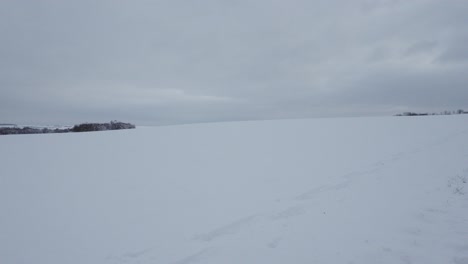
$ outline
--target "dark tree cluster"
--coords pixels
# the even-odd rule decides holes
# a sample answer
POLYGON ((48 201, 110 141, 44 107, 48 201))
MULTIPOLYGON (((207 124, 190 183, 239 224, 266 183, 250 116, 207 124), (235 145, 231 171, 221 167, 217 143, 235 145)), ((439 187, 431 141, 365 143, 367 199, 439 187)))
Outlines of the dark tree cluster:
POLYGON ((468 114, 468 112, 461 109, 454 111, 443 111, 439 113, 421 113, 409 112, 405 112, 401 114, 396 114, 396 116, 420 116, 437 115, 447 115, 464 114, 468 114))
POLYGON ((115 121, 111 121, 110 123, 85 123, 77 125, 75 125, 72 129, 71 127, 71 131, 76 132, 84 132, 97 131, 114 130, 127 129, 131 129, 135 128, 135 125, 128 123, 119 122, 115 121))
POLYGON ((20 127, 0 127, 0 135, 17 134, 35 134, 56 133, 63 133, 70 132, 70 129, 61 129, 55 128, 57 129, 43 128, 24 127, 18 128, 20 127))
POLYGON ((397 114, 396 116, 426 116, 430 114, 426 113, 421 113, 409 112, 405 112, 401 114, 397 114))
POLYGON ((19 134, 36 134, 57 133, 80 132, 100 131, 111 130, 130 129, 134 129, 135 125, 129 123, 125 123, 116 121, 112 121, 109 123, 87 123, 76 125, 71 128, 54 128, 56 129, 48 128, 21 127, 0 127, 0 135, 19 134))

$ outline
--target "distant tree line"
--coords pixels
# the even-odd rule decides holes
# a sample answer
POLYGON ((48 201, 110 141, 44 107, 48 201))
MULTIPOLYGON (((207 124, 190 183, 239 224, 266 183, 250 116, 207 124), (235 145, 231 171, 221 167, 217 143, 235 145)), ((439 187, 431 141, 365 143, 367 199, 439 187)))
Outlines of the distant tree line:
POLYGON ((81 132, 100 131, 113 130, 130 129, 134 129, 135 125, 128 123, 119 122, 115 121, 111 121, 110 123, 85 123, 73 126, 71 129, 72 132, 81 132))
POLYGON ((396 116, 419 116, 438 115, 451 115, 464 114, 468 114, 468 111, 465 111, 461 109, 454 111, 448 111, 448 110, 440 112, 441 113, 422 113, 410 112, 406 112, 399 114, 394 115, 396 116))
POLYGON ((70 128, 46 128, 24 127, 18 127, 14 126, 6 127, 0 127, 0 135, 19 134, 38 134, 57 133, 80 132, 103 131, 110 130, 133 129, 135 128, 135 125, 129 123, 125 123, 116 121, 112 121, 109 123, 85 123, 76 125, 70 128))

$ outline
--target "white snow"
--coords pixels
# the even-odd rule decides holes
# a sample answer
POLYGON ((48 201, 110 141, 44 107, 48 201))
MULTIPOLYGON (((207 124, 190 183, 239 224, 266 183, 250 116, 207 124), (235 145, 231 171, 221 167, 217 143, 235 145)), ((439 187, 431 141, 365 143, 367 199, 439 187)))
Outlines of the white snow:
POLYGON ((451 116, 321 119, 220 123, 156 127, 142 127, 132 130, 80 133, 4 136, 0 137, 0 264, 95 264, 168 263, 186 264, 199 263, 225 264, 254 263, 443 263, 468 264, 468 119, 468 115, 451 116))

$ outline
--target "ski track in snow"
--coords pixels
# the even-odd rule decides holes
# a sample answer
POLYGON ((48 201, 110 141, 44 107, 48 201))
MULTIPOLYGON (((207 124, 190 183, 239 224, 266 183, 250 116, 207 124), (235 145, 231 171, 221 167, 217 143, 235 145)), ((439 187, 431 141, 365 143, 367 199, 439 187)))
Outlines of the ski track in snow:
POLYGON ((205 248, 193 254, 183 258, 177 261, 171 263, 174 264, 189 264, 196 263, 201 261, 209 255, 212 250, 212 248, 205 248))
MULTIPOLYGON (((386 159, 373 163, 367 168, 360 171, 356 171, 345 174, 341 177, 344 181, 340 183, 323 185, 299 194, 289 201, 289 206, 279 210, 265 214, 258 213, 240 218, 220 227, 202 234, 195 235, 194 239, 200 242, 214 244, 207 248, 203 248, 197 252, 172 263, 173 264, 188 264, 200 262, 204 259, 208 257, 213 250, 213 247, 220 246, 213 243, 219 239, 229 235, 233 236, 249 227, 254 230, 254 225, 260 226, 269 222, 287 219, 293 217, 300 217, 307 213, 307 206, 303 202, 309 201, 324 193, 340 191, 357 182, 357 179, 366 176, 371 176, 383 169, 388 165, 422 152, 430 148, 446 143, 454 137, 448 136, 436 140, 423 146, 404 152, 399 152, 386 159), (297 201, 302 203, 296 204, 297 201)), ((446 212, 442 209, 436 209, 430 208, 426 210, 427 215, 420 213, 417 217, 422 222, 429 224, 436 218, 443 216, 446 212)), ((402 231, 413 237, 413 245, 418 246, 419 237, 426 233, 431 231, 426 228, 420 226, 416 227, 409 227, 402 231)), ((392 249, 387 247, 382 247, 383 252, 392 256, 395 255, 400 263, 413 263, 411 258, 406 252, 396 252, 392 249)), ((137 252, 124 254, 125 262, 131 262, 133 258, 135 260, 142 255, 148 253, 151 249, 148 249, 137 252)), ((266 241, 265 244, 269 249, 276 249, 284 238, 278 237, 270 241, 266 241)), ((468 264, 468 257, 455 257, 452 263, 459 264, 468 264)), ((459 223, 460 230, 463 234, 462 228, 466 227, 466 223, 459 223)), ((458 247, 468 252, 468 246, 463 245, 458 247)), ((458 136, 467 132, 458 133, 454 136, 458 136)), ((468 232, 463 232, 465 233, 468 238, 468 232)))
POLYGON ((247 226, 252 224, 255 219, 258 218, 258 215, 252 215, 250 216, 244 217, 226 225, 203 234, 197 235, 194 237, 196 240, 200 240, 205 242, 209 242, 223 236, 231 234, 234 234, 243 228, 247 226))
POLYGON ((313 189, 308 191, 301 194, 296 197, 296 200, 309 200, 315 198, 316 195, 326 192, 339 190, 348 187, 352 182, 352 180, 348 180, 346 181, 341 183, 329 185, 324 185, 313 189))
MULTIPOLYGON (((263 221, 265 225, 267 221, 275 221, 295 217, 299 217, 307 212, 306 205, 296 205, 295 201, 303 202, 308 200, 312 200, 321 194, 328 192, 334 192, 339 191, 348 187, 352 184, 356 183, 357 178, 367 176, 371 176, 383 169, 388 165, 395 163, 410 156, 415 155, 429 149, 443 144, 453 139, 453 138, 468 133, 466 131, 449 136, 440 138, 435 140, 420 147, 417 147, 411 150, 394 154, 389 158, 373 163, 367 168, 360 171, 352 172, 345 174, 341 177, 344 181, 340 183, 324 185, 317 187, 305 192, 301 193, 289 202, 289 206, 275 212, 268 213, 269 217, 261 217, 260 213, 251 216, 243 217, 224 226, 203 234, 195 236, 195 239, 205 242, 211 242, 226 235, 234 235, 238 232, 242 232, 243 229, 254 224, 261 225, 260 221, 263 221)), ((413 243, 416 247, 419 243, 417 238, 424 232, 420 227, 416 228, 407 228, 406 232, 415 238, 413 243)), ((410 256, 403 252, 397 254, 401 263, 413 263, 410 256)), ((277 238, 265 243, 267 247, 273 249, 277 248, 280 242, 284 238, 277 238)), ((454 258, 453 263, 460 264, 468 264, 468 258, 463 257, 461 258, 454 258)), ((435 217, 426 217, 422 214, 419 215, 421 221, 429 221, 435 217)), ((428 209, 430 213, 439 213, 444 211, 441 209, 428 209)), ((395 254, 391 248, 383 248, 388 253, 395 254)), ((196 254, 194 259, 198 260, 198 254, 196 254)), ((187 259, 192 261, 192 256, 187 259)), ((466 227, 466 223, 460 226, 466 227)), ((190 262, 179 262, 182 263, 192 263, 190 262)), ((467 236, 468 238, 468 232, 465 232, 467 236)), ((204 253, 203 249, 200 253, 204 253)))
POLYGON ((302 215, 306 213, 306 211, 303 206, 293 206, 291 207, 290 207, 277 213, 273 213, 270 219, 275 220, 288 219, 286 218, 296 217, 302 215))
POLYGON ((125 253, 119 256, 109 256, 105 259, 109 261, 110 261, 114 263, 141 263, 142 260, 150 254, 153 249, 151 248, 147 248, 138 251, 130 252, 125 253))

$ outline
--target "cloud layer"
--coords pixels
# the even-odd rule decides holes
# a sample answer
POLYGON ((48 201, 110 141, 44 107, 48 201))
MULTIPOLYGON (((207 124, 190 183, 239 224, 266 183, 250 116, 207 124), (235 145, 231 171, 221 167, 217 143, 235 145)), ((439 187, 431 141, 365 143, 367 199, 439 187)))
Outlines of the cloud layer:
POLYGON ((463 0, 397 0, 317 1, 295 0, 216 1, 212 0, 192 1, 182 0, 160 1, 113 1, 5 0, 0 5, 0 122, 31 123, 68 123, 117 119, 144 124, 167 124, 193 122, 329 116, 390 115, 404 110, 435 111, 467 107, 468 91, 468 30, 468 2, 463 0))

